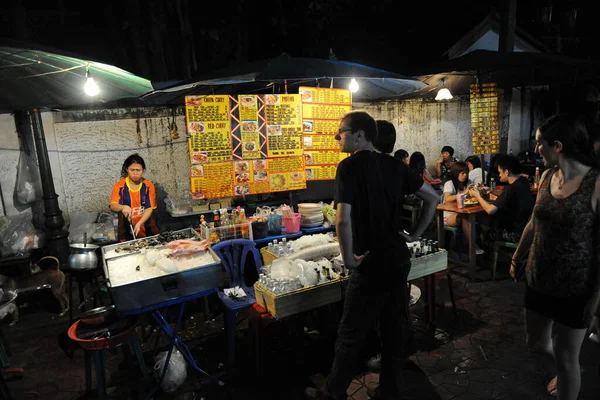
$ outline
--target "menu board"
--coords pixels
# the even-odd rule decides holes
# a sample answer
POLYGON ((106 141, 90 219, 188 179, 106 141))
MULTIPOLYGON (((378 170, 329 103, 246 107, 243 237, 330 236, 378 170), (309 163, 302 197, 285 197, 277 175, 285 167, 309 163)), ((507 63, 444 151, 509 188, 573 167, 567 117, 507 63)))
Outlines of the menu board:
POLYGON ((299 94, 294 94, 187 96, 185 100, 186 110, 192 198, 205 199, 304 189, 307 179, 324 180, 334 180, 338 163, 349 155, 340 153, 338 143, 334 137, 339 126, 340 117, 351 111, 351 95, 348 90, 311 88, 303 87, 299 94))
POLYGON ((288 94, 282 95, 271 94, 265 95, 264 99, 266 104, 265 117, 267 123, 268 157, 278 157, 301 156, 303 152, 302 111, 302 103, 299 94, 288 94))
POLYGON ((499 145, 500 141, 499 130, 498 96, 496 83, 488 83, 486 84, 472 84, 470 87, 470 107, 471 113, 472 143, 474 150, 474 154, 491 154, 499 152, 499 145))
POLYGON ((190 160, 192 165, 223 161, 232 159, 231 148, 231 129, 229 111, 229 96, 224 95, 222 96, 186 96, 185 101, 186 108, 187 132, 190 138, 188 139, 190 160))
POLYGON ((299 91, 302 102, 303 129, 304 135, 303 139, 306 180, 330 180, 335 178, 337 166, 341 160, 349 156, 349 154, 340 152, 338 143, 334 137, 338 130, 341 118, 352 110, 352 100, 351 91, 344 89, 316 88, 311 87, 300 87, 299 91))
POLYGON ((252 95, 241 95, 236 98, 231 97, 231 113, 232 129, 231 133, 232 137, 233 155, 234 159, 250 159, 265 158, 267 155, 267 141, 265 133, 264 102, 262 96, 252 95))

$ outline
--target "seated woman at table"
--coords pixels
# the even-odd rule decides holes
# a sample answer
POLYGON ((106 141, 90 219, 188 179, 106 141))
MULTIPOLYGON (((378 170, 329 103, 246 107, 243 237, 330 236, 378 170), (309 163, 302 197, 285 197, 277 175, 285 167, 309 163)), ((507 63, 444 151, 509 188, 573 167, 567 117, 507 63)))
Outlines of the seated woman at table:
MULTIPOLYGON (((467 194, 469 190, 468 181, 468 168, 465 162, 457 161, 450 167, 450 179, 444 184, 443 193, 443 202, 456 202, 457 194, 467 194)), ((470 227, 467 215, 444 211, 444 224, 453 227, 461 227, 464 235, 468 242, 476 239, 470 237, 470 227)), ((476 254, 482 254, 485 252, 476 246, 476 254)))
POLYGON ((423 178, 424 182, 429 183, 427 184, 434 185, 441 184, 442 181, 439 179, 433 178, 429 172, 426 167, 425 159, 423 153, 419 152, 413 152, 410 157, 409 167, 423 178))
POLYGON ((409 165, 409 155, 407 151, 403 149, 399 149, 394 153, 394 157, 397 159, 401 160, 405 165, 409 165))
POLYGON ((474 155, 468 157, 465 161, 469 169, 469 174, 468 178, 470 184, 476 185, 483 182, 483 171, 482 171, 480 158, 474 155))
POLYGON ((476 199, 486 212, 478 221, 484 230, 484 242, 491 244, 496 241, 518 242, 523 231, 531 215, 534 203, 528 180, 520 174, 521 168, 518 158, 508 155, 504 155, 498 159, 497 166, 500 182, 506 185, 493 204, 486 200, 478 189, 472 187, 468 193, 476 199))

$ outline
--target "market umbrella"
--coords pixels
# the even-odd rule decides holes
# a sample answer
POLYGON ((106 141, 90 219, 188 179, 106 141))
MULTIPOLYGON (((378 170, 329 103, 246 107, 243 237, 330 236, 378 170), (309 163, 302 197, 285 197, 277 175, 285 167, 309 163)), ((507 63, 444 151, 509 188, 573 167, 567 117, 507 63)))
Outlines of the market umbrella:
POLYGON ((18 129, 31 129, 35 141, 43 193, 45 225, 48 230, 47 245, 50 254, 59 258, 62 268, 66 268, 70 252, 68 240, 68 233, 64 228, 64 219, 57 200, 48 154, 40 111, 45 108, 56 109, 93 105, 101 105, 118 100, 137 97, 153 89, 150 81, 113 66, 93 60, 88 60, 69 54, 33 44, 4 39, 0 39, 0 112, 14 113, 18 129), (88 71, 94 79, 100 91, 96 96, 89 96, 82 90, 87 80, 88 71))
POLYGON ((292 57, 284 53, 278 57, 251 62, 226 68, 191 79, 160 90, 156 90, 143 96, 142 99, 149 104, 183 104, 183 98, 187 95, 253 93, 293 93, 300 86, 312 86, 348 88, 352 78, 356 78, 360 90, 353 94, 353 100, 364 101, 395 97, 418 90, 427 85, 414 78, 352 62, 323 59, 292 57))
POLYGON ((65 108, 90 105, 101 105, 112 101, 129 98, 135 98, 154 89, 150 81, 114 66, 91 60, 81 58, 71 54, 28 43, 0 39, 0 112, 9 112, 37 108, 65 108), (89 71, 100 90, 97 96, 91 97, 84 93, 83 87, 86 82, 86 71, 89 71))
POLYGON ((518 87, 523 86, 537 86, 555 84, 575 84, 600 77, 600 63, 596 61, 585 60, 551 53, 533 52, 503 52, 484 50, 475 50, 456 58, 436 63, 412 67, 411 73, 427 83, 428 87, 404 97, 423 97, 434 96, 442 85, 449 88, 453 94, 468 94, 470 83, 496 83, 500 86, 518 87))

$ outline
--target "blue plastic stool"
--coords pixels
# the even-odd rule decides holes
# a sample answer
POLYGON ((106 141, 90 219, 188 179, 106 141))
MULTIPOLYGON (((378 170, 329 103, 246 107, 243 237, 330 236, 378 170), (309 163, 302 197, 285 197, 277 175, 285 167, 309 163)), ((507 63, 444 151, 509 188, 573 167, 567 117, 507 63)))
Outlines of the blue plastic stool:
POLYGON ((231 364, 235 359, 235 339, 237 319, 238 312, 251 306, 256 302, 253 282, 247 287, 245 277, 246 260, 249 255, 253 257, 256 268, 256 276, 258 277, 262 270, 262 265, 259 251, 255 246, 255 242, 247 239, 234 239, 217 243, 212 248, 215 253, 219 256, 228 275, 230 288, 238 286, 247 294, 245 298, 237 299, 233 299, 226 295, 220 291, 217 292, 220 301, 225 308, 224 323, 225 331, 227 339, 227 359, 231 364))

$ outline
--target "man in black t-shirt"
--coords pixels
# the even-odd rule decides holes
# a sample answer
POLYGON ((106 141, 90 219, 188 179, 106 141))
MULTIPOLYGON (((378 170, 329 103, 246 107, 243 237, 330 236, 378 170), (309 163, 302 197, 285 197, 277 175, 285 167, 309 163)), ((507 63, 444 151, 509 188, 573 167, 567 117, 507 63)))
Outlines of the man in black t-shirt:
POLYGON ((488 215, 494 215, 493 219, 485 223, 490 229, 485 235, 489 241, 497 240, 518 242, 519 239, 532 213, 534 204, 533 195, 530 189, 528 180, 520 175, 521 167, 518 159, 514 156, 506 155, 499 158, 497 164, 500 181, 507 184, 493 204, 483 199, 478 190, 472 188, 469 192, 472 196, 476 198, 488 215))
POLYGON ((422 234, 433 217, 438 200, 436 192, 402 162, 390 156, 373 151, 373 141, 377 133, 376 123, 367 113, 357 111, 348 114, 342 118, 336 138, 342 151, 353 154, 338 165, 334 189, 334 199, 337 210, 336 230, 344 263, 347 268, 353 270, 347 290, 335 348, 335 357, 332 368, 322 391, 309 388, 306 392, 307 398, 346 399, 346 391, 353 377, 359 370, 361 350, 368 334, 379 320, 382 339, 382 364, 380 378, 381 396, 388 398, 398 397, 401 386, 401 369, 406 357, 403 340, 405 336, 407 302, 406 281, 410 268, 410 255, 406 243, 417 239, 422 234), (408 235, 402 231, 401 208, 404 195, 412 193, 423 199, 423 210, 414 232, 408 235))

